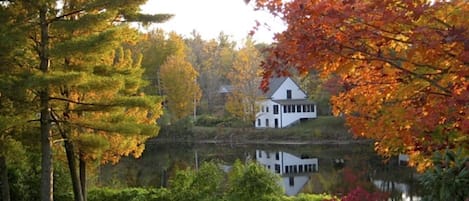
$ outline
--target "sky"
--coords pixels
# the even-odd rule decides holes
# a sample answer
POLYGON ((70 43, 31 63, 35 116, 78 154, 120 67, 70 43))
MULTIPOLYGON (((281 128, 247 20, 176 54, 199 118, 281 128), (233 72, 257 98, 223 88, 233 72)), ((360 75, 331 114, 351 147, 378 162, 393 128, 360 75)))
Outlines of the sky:
POLYGON ((142 8, 143 13, 154 14, 161 13, 174 14, 175 16, 165 23, 153 25, 148 29, 160 28, 168 32, 173 31, 185 37, 190 37, 193 30, 196 30, 206 40, 217 38, 222 31, 233 40, 241 44, 248 34, 256 24, 256 19, 262 23, 268 23, 269 27, 261 26, 253 37, 256 42, 270 43, 274 40, 272 38, 275 32, 279 32, 286 29, 281 20, 273 17, 265 11, 254 11, 253 6, 253 2, 247 5, 243 0, 149 0, 142 8))

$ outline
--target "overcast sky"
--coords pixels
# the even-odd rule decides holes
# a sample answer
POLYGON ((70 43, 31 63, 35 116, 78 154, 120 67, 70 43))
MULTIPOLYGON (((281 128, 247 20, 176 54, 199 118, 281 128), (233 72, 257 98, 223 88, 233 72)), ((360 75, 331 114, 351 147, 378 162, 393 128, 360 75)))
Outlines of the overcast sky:
POLYGON ((142 8, 142 12, 151 14, 160 13, 165 13, 174 14, 175 16, 167 22, 155 25, 151 28, 158 27, 168 32, 174 31, 188 38, 194 29, 201 34, 204 39, 209 39, 216 38, 221 31, 230 36, 232 40, 241 42, 255 25, 255 20, 259 20, 261 23, 268 22, 271 26, 270 30, 263 27, 254 35, 254 41, 271 43, 274 32, 278 32, 285 29, 279 19, 274 18, 264 11, 254 11, 252 3, 247 6, 243 0, 149 0, 142 8))

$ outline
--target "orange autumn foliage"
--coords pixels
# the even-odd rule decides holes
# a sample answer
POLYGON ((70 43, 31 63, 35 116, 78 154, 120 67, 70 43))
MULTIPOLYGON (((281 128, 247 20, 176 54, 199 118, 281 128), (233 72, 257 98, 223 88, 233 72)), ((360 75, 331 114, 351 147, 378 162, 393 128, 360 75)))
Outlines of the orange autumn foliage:
POLYGON ((377 151, 386 157, 399 153, 410 154, 410 163, 422 170, 431 165, 430 156, 435 152, 447 149, 462 149, 465 155, 469 154, 469 7, 469 3, 464 0, 443 1, 411 0, 383 0, 379 1, 367 0, 294 0, 286 2, 275 0, 256 0, 259 9, 269 9, 274 15, 282 18, 289 28, 275 36, 276 42, 269 51, 270 55, 262 65, 264 69, 262 88, 266 89, 270 77, 278 75, 288 75, 293 67, 300 74, 306 74, 312 70, 320 71, 324 77, 332 75, 339 76, 343 88, 341 92, 332 98, 335 115, 345 115, 348 124, 355 135, 375 139, 377 151))

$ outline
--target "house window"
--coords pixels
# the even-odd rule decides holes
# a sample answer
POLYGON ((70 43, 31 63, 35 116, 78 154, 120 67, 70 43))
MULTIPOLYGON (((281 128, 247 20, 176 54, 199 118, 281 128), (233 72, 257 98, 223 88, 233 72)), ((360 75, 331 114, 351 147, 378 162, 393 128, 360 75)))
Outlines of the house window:
POLYGON ((288 105, 287 109, 287 113, 291 113, 291 107, 292 109, 291 105, 288 105))
POLYGON ((277 118, 274 120, 274 124, 275 128, 278 128, 279 122, 277 118))
POLYGON ((273 114, 278 114, 279 112, 279 106, 278 105, 274 105, 273 108, 273 114))
POLYGON ((287 99, 291 99, 292 97, 292 91, 291 90, 287 90, 286 93, 287 99))
POLYGON ((299 173, 302 173, 303 171, 303 165, 299 165, 298 168, 299 173))
POLYGON ((285 105, 284 104, 283 109, 284 111, 282 112, 287 113, 287 106, 285 105))
POLYGON ((311 112, 315 112, 314 105, 313 103, 311 106, 311 112))
POLYGON ((280 165, 279 164, 275 164, 275 171, 276 173, 280 173, 280 165))
POLYGON ((303 109, 303 112, 307 112, 306 107, 306 105, 302 105, 303 109))
POLYGON ((279 152, 276 152, 276 154, 275 159, 278 160, 279 160, 279 154, 280 156, 279 152))
POLYGON ((289 186, 294 186, 294 177, 292 176, 290 177, 289 178, 289 186))
POLYGON ((294 105, 292 105, 292 112, 295 113, 295 110, 296 106, 294 105))
POLYGON ((269 119, 267 119, 265 120, 266 126, 267 127, 269 127, 269 119))
POLYGON ((301 105, 297 105, 297 112, 301 112, 301 105))
POLYGON ((258 153, 258 157, 261 158, 262 158, 262 152, 260 150, 258 153))
POLYGON ((269 107, 267 105, 266 107, 266 111, 268 114, 269 110, 269 107))
POLYGON ((258 126, 261 126, 261 119, 257 119, 257 122, 258 126))

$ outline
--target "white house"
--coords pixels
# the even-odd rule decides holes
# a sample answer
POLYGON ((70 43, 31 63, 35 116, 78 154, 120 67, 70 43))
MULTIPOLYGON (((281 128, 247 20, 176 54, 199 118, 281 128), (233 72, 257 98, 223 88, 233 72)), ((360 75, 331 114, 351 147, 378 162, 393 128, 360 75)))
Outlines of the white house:
POLYGON ((276 173, 281 175, 282 179, 281 185, 283 186, 287 195, 295 195, 299 193, 304 186, 309 180, 309 175, 313 172, 317 172, 319 167, 318 166, 318 159, 316 158, 298 157, 289 153, 285 152, 268 152, 260 150, 256 150, 256 161, 261 164, 272 172, 276 173))
POLYGON ((255 128, 282 128, 287 127, 303 119, 317 118, 316 106, 312 101, 308 100, 306 93, 300 88, 298 84, 289 77, 281 77, 279 78, 272 78, 269 83, 269 90, 264 94, 265 98, 261 101, 259 101, 259 111, 256 115, 255 128))

